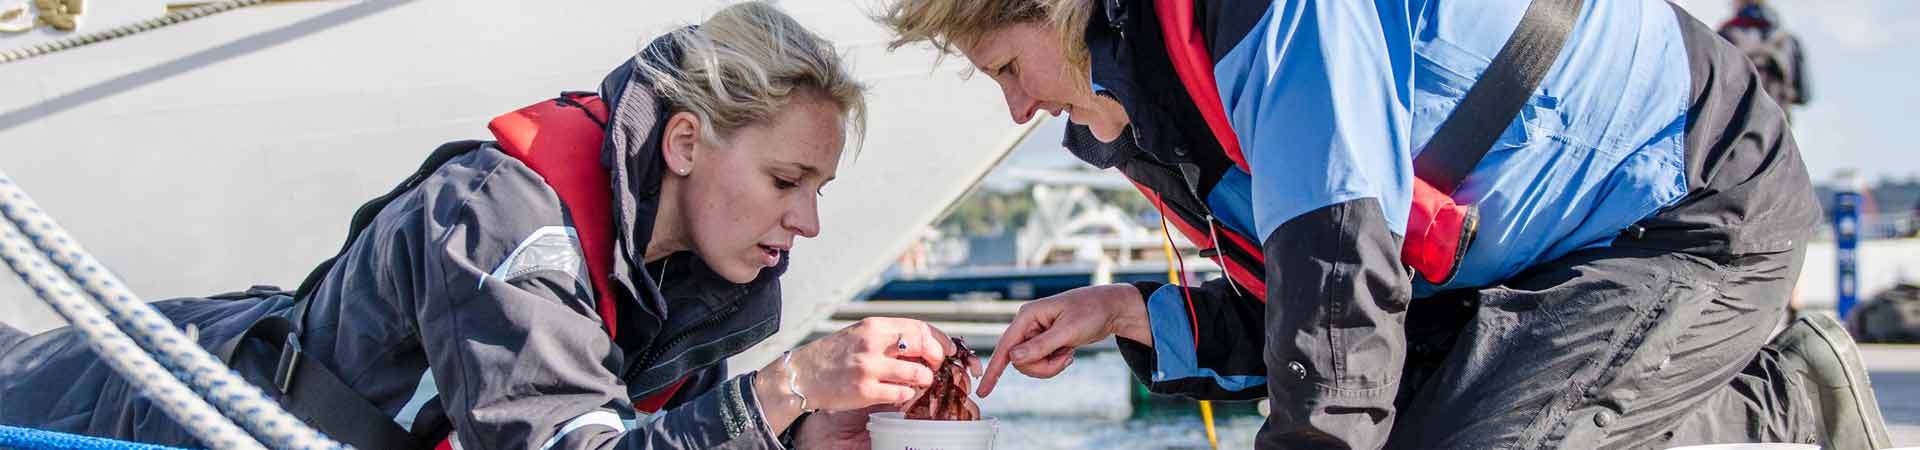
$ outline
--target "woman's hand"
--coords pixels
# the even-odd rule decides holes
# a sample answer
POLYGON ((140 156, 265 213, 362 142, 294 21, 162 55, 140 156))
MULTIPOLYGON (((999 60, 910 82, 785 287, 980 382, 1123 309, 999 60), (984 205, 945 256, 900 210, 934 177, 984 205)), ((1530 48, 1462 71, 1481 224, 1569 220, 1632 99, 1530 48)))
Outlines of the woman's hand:
POLYGON ((1074 351, 1079 347, 1116 335, 1152 346, 1151 331, 1143 299, 1135 287, 1125 284, 1110 284, 1073 289, 1054 296, 1030 302, 1022 306, 993 353, 977 392, 982 397, 989 395, 1009 362, 1022 373, 1035 378, 1049 378, 1057 375, 1071 364, 1074 351))
MULTIPOLYGON (((761 369, 755 379, 756 394, 768 422, 776 431, 785 429, 801 411, 800 394, 805 396, 807 409, 830 411, 854 410, 876 405, 903 406, 931 384, 935 378, 931 367, 937 367, 957 350, 949 336, 921 321, 897 318, 867 318, 835 333, 793 350, 790 356, 792 372, 778 358, 761 369), (792 373, 799 396, 794 394, 787 383, 792 373)), ((979 367, 971 367, 970 372, 979 373, 979 367)))
POLYGON ((876 412, 895 411, 899 409, 891 405, 878 405, 861 409, 841 411, 825 411, 811 415, 802 423, 794 435, 794 448, 812 450, 867 450, 871 447, 870 435, 866 427, 869 415, 876 412))

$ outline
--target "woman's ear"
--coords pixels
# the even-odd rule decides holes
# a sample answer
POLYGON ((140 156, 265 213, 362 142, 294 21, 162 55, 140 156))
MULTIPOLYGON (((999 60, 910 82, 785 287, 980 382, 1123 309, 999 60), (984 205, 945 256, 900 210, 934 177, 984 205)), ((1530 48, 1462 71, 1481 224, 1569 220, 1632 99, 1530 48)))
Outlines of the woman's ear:
POLYGON ((677 112, 670 116, 664 130, 661 149, 668 168, 672 174, 687 175, 693 170, 695 149, 701 139, 700 120, 695 114, 688 112, 677 112))

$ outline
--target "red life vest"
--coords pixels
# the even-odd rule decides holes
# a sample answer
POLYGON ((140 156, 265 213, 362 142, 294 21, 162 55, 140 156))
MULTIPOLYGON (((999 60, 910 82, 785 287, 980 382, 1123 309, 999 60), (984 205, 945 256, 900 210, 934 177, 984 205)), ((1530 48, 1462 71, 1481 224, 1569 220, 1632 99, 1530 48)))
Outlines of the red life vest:
MULTIPOLYGON (((567 208, 580 244, 595 295, 596 308, 610 337, 616 336, 617 325, 616 297, 610 285, 614 247, 609 170, 601 164, 601 153, 605 130, 602 125, 609 117, 606 106, 597 95, 568 93, 559 98, 540 102, 494 118, 488 125, 503 152, 519 160, 540 175, 567 208)), ((684 378, 661 391, 634 403, 635 409, 649 413, 658 412, 684 383, 684 378)))
MULTIPOLYGON (((497 117, 488 124, 502 151, 527 165, 546 182, 565 206, 572 221, 592 284, 596 309, 610 338, 617 332, 617 302, 610 283, 614 247, 610 176, 600 159, 607 109, 597 95, 569 93, 497 117)), ((335 421, 339 428, 325 432, 355 434, 353 441, 381 448, 406 448, 422 444, 407 430, 400 428, 375 406, 360 401, 364 414, 334 410, 317 411, 312 408, 319 403, 293 401, 288 407, 316 417, 345 414, 365 417, 335 421)), ((371 224, 374 212, 380 211, 399 194, 418 186, 419 182, 448 160, 475 147, 449 144, 435 151, 418 173, 393 191, 362 205, 351 223, 348 243, 371 224)), ((275 316, 254 323, 239 340, 263 333, 276 339, 283 333, 297 340, 299 318, 311 302, 302 294, 291 319, 275 316)), ((665 388, 633 402, 637 412, 658 413, 688 381, 684 377, 665 388)), ((303 377, 293 382, 321 394, 355 395, 337 376, 303 377), (332 386, 323 381, 334 377, 332 386)), ((314 269, 296 292, 311 293, 331 270, 337 256, 314 269)), ((295 346, 282 346, 276 380, 285 375, 289 358, 304 358, 295 346)), ((441 437, 435 449, 452 450, 451 435, 441 437)), ((321 367, 308 362, 301 368, 321 367)), ((284 383, 278 388, 285 393, 289 388, 284 383)), ((318 375, 330 375, 323 367, 318 375)))

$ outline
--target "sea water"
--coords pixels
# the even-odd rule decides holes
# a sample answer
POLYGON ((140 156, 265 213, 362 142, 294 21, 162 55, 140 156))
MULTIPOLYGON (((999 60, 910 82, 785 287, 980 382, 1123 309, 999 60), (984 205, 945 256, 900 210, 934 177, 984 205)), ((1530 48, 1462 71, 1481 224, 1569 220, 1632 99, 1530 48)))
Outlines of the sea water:
MULTIPOLYGON (((993 394, 980 400, 982 413, 1000 417, 1000 430, 995 442, 994 450, 1055 449, 1132 449, 1157 450, 1209 448, 1203 421, 1198 409, 1190 402, 1164 402, 1144 403, 1136 407, 1131 400, 1131 376, 1122 357, 1113 351, 1078 355, 1072 365, 1052 379, 1033 379, 1020 374, 1010 367, 993 394)), ((1215 426, 1222 450, 1252 448, 1253 439, 1263 420, 1248 403, 1224 404, 1216 402, 1215 426)))

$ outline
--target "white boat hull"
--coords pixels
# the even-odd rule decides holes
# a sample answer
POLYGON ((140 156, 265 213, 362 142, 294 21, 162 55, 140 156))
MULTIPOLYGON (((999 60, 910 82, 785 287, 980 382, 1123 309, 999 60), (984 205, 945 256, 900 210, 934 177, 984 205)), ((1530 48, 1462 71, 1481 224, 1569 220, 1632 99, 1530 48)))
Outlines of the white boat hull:
MULTIPOLYGON (((604 74, 662 31, 697 20, 725 5, 716 2, 447 0, 403 2, 318 1, 277 3, 245 8, 116 40, 0 65, 0 164, 93 252, 149 299, 203 295, 261 284, 296 285, 311 266, 338 251, 352 208, 399 182, 435 146, 446 141, 485 138, 488 118, 567 90, 594 90, 604 74)), ((872 84, 871 130, 862 153, 846 165, 821 202, 822 236, 797 243, 787 282, 783 332, 735 362, 734 368, 756 368, 798 340, 879 273, 940 212, 988 170, 1028 129, 1009 125, 999 96, 986 78, 961 79, 962 60, 934 69, 931 51, 915 48, 886 52, 884 30, 864 18, 870 5, 856 1, 787 1, 782 7, 850 52, 858 74, 872 84)), ((0 276, 0 321, 33 332, 61 324, 17 279, 0 276)), ((114 27, 127 17, 158 16, 159 1, 93 2, 84 32, 114 27), (150 13, 127 13, 130 7, 153 9, 150 13)), ((1 51, 63 36, 44 30, 0 38, 1 51)))

